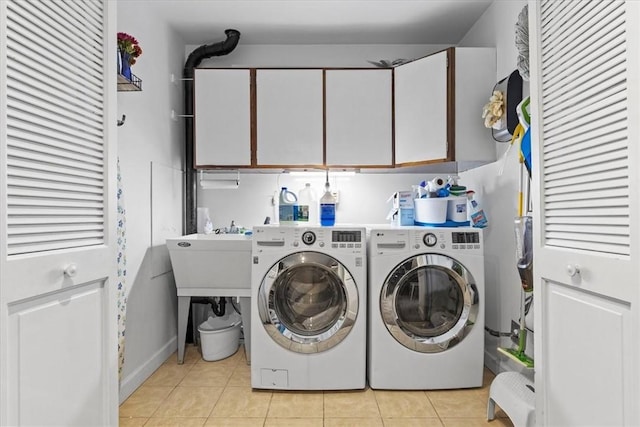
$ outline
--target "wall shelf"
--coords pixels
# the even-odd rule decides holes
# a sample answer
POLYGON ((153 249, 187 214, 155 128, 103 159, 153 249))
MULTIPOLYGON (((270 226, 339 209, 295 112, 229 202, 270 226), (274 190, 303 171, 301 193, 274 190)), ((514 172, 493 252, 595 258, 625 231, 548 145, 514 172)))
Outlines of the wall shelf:
POLYGON ((142 80, 134 74, 131 75, 131 81, 122 75, 118 73, 117 80, 117 91, 142 91, 142 80))

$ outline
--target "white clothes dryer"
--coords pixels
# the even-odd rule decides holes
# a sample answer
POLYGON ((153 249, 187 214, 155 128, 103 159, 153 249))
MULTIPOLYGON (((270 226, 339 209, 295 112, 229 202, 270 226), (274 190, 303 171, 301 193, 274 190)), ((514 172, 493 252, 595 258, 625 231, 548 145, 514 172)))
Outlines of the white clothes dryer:
POLYGON ((468 227, 462 228, 392 227, 371 229, 369 240, 369 293, 368 380, 372 389, 422 389, 426 390, 481 387, 483 378, 484 354, 484 263, 482 230, 468 227))
POLYGON ((364 228, 347 227, 259 226, 254 228, 252 245, 251 342, 252 346, 251 379, 252 388, 304 390, 363 389, 366 383, 366 274, 366 232, 364 228))

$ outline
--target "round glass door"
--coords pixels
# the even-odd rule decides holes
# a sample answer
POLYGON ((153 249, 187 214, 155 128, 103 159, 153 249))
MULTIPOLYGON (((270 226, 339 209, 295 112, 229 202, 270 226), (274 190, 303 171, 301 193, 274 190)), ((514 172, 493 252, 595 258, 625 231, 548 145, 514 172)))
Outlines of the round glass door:
POLYGON ((394 338, 405 347, 420 352, 430 353, 443 351, 454 346, 466 336, 474 325, 477 315, 479 302, 474 278, 466 268, 454 259, 443 255, 433 254, 423 254, 408 259, 399 264, 386 279, 380 295, 380 308, 385 325, 394 338))
POLYGON ((267 332, 277 343, 286 348, 299 353, 314 353, 324 351, 336 345, 345 338, 353 326, 358 310, 358 299, 357 288, 351 275, 343 265, 330 256, 315 252, 299 252, 288 256, 274 264, 264 277, 258 293, 258 306, 262 324, 267 332))

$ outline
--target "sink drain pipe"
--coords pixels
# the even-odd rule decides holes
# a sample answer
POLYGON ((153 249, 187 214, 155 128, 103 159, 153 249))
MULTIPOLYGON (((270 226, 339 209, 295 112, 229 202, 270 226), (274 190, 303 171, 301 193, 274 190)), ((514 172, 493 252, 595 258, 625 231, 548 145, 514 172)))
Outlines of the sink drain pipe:
POLYGON ((192 234, 197 232, 197 172, 194 166, 194 87, 194 69, 205 59, 215 56, 224 56, 233 51, 237 45, 240 38, 240 32, 234 29, 226 29, 225 33, 227 37, 224 41, 208 45, 203 45, 197 48, 188 56, 183 69, 184 89, 184 115, 186 116, 185 129, 185 190, 183 216, 183 222, 184 234, 192 234))

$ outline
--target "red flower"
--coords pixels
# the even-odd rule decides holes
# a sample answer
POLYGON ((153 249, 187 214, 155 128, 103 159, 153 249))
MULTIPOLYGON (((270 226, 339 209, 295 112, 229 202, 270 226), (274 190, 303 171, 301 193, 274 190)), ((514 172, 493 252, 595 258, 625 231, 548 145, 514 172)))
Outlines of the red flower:
POLYGON ((117 44, 118 48, 121 52, 125 52, 129 54, 129 64, 135 64, 136 60, 142 53, 142 49, 140 48, 138 40, 132 36, 126 33, 122 32, 117 32, 117 44))

